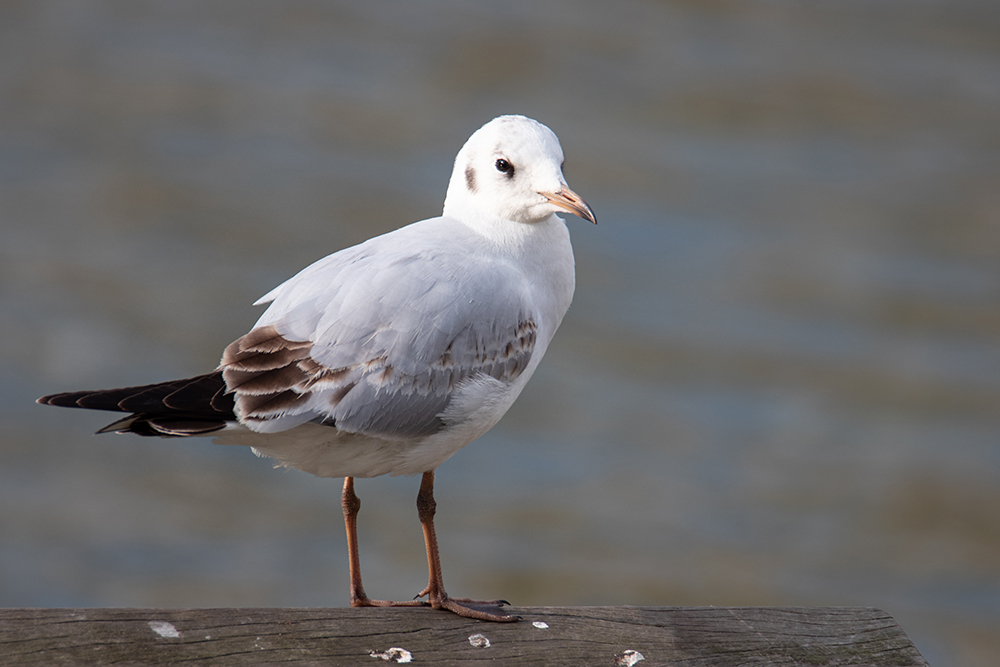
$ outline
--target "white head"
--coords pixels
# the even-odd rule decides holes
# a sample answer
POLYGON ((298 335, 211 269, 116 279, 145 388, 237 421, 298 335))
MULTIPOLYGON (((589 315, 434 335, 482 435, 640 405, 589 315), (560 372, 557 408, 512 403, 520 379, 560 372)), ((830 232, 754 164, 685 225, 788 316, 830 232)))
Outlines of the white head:
POLYGON ((562 171, 563 153, 557 137, 548 127, 524 116, 509 115, 495 118, 474 133, 457 155, 444 204, 444 215, 466 221, 488 218, 497 218, 525 223, 541 222, 559 211, 566 211, 596 223, 596 218, 588 205, 567 186, 562 171))

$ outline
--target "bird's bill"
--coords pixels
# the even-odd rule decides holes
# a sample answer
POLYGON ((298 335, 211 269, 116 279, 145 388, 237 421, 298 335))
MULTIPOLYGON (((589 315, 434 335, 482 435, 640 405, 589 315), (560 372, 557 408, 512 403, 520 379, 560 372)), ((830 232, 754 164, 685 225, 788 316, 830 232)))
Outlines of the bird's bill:
POLYGON ((597 222, 596 217, 589 205, 573 191, 564 186, 554 193, 550 192, 543 192, 539 193, 556 206, 572 214, 596 224, 597 222))

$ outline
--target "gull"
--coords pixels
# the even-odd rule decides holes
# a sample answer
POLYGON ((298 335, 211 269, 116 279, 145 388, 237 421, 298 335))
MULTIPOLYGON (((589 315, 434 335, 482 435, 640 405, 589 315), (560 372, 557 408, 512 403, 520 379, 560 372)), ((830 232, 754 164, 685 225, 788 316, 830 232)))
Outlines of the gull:
POLYGON ((474 133, 457 154, 441 216, 414 223, 318 260, 253 304, 270 304, 252 329, 227 347, 215 371, 195 377, 135 387, 54 394, 37 399, 42 404, 130 413, 98 431, 169 437, 211 436, 217 443, 245 445, 285 466, 323 477, 343 478, 342 503, 347 537, 352 607, 427 606, 475 619, 508 622, 519 618, 502 610, 507 601, 452 598, 445 592, 434 524, 434 471, 440 464, 493 427, 514 402, 537 367, 570 304, 575 286, 574 260, 568 228, 557 213, 566 211, 596 224, 592 209, 566 185, 561 144, 549 128, 522 115, 496 117, 474 133), (362 585, 357 529, 360 501, 354 490, 354 478, 422 474, 417 503, 428 560, 429 584, 412 600, 399 602, 369 599, 362 585))

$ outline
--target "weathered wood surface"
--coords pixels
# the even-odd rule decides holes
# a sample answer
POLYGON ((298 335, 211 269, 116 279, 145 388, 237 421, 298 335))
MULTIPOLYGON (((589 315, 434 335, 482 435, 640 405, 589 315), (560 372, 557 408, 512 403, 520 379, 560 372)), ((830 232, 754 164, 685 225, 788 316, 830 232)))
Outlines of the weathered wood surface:
POLYGON ((444 666, 490 661, 515 665, 636 665, 734 666, 739 665, 857 665, 902 666, 927 664, 897 623, 886 612, 868 608, 586 607, 513 607, 523 620, 510 624, 480 622, 429 609, 325 609, 0 609, 0 665, 259 665, 279 663, 295 665, 368 665, 407 661, 444 666))

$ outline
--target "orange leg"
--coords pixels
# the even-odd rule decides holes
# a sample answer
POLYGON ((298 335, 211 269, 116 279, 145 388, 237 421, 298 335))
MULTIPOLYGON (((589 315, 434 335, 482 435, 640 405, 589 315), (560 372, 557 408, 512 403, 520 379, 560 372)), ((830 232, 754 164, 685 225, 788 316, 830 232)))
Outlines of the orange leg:
POLYGON ((434 471, 424 472, 417 500, 418 513, 424 535, 429 573, 429 581, 427 586, 417 597, 428 596, 428 601, 433 608, 449 610, 460 616, 488 621, 509 622, 518 620, 518 616, 501 612, 500 608, 507 602, 500 600, 479 601, 462 598, 450 598, 444 588, 439 552, 433 520, 436 508, 436 502, 433 496, 434 471), (495 610, 485 609, 481 607, 495 608, 495 610))
POLYGON ((363 588, 361 575, 357 533, 357 516, 361 503, 354 491, 354 482, 353 477, 345 477, 342 495, 342 501, 347 539, 349 562, 351 607, 390 606, 426 606, 425 602, 417 600, 400 602, 369 599, 363 588))
POLYGON ((503 613, 500 609, 507 602, 500 600, 481 601, 449 597, 444 589, 439 553, 433 520, 436 508, 436 503, 433 496, 434 472, 424 472, 417 500, 418 513, 424 535, 429 573, 428 586, 415 597, 428 596, 427 602, 417 600, 397 602, 369 599, 365 593, 362 585, 357 535, 357 515, 360 508, 360 500, 354 492, 352 477, 346 477, 342 497, 348 545, 351 588, 351 603, 352 607, 375 606, 430 606, 435 609, 444 609, 464 617, 488 621, 509 622, 518 620, 519 616, 503 613))

